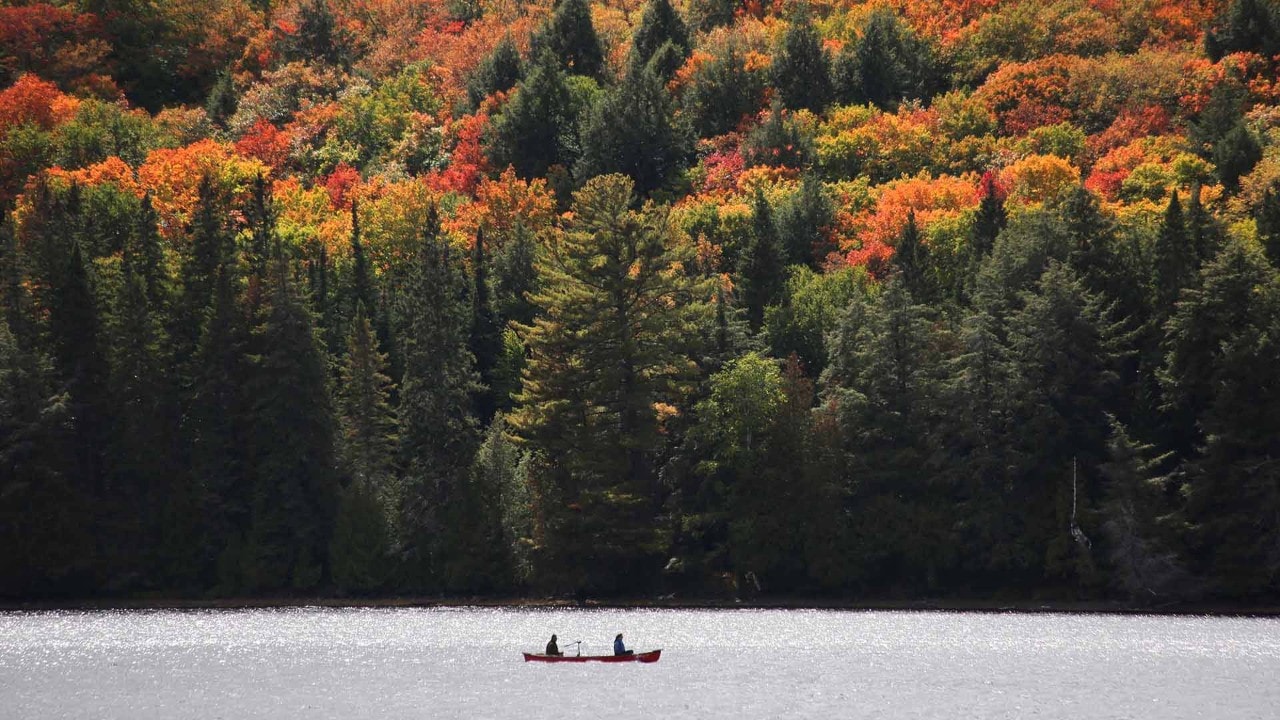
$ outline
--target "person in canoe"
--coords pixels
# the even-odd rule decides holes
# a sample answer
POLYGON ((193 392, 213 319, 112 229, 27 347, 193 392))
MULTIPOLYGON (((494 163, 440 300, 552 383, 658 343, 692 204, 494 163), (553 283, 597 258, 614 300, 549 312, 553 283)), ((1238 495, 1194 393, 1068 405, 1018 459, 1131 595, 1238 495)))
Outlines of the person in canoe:
POLYGON ((626 649, 623 640, 623 633, 618 633, 614 640, 614 655, 617 656, 634 654, 634 651, 626 649))
POLYGON ((557 636, 553 634, 546 647, 545 654, 549 656, 562 656, 563 652, 559 650, 557 642, 557 636))

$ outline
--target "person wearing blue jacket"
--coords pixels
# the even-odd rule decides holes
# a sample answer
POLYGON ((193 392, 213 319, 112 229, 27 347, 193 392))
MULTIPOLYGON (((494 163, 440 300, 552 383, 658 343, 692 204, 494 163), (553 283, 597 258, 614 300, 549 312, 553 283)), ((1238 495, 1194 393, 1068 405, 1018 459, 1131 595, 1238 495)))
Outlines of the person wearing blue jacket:
POLYGON ((628 655, 633 654, 634 651, 626 649, 623 642, 623 633, 616 634, 614 641, 614 655, 628 655))

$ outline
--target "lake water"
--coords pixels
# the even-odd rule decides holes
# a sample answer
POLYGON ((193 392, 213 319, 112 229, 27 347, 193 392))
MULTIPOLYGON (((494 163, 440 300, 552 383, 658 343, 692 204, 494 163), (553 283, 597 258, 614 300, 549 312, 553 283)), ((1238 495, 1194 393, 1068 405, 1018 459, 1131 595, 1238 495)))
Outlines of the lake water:
POLYGON ((319 609, 282 610, 0 613, 0 718, 736 718, 1045 718, 1272 719, 1280 717, 1280 620, 1182 617, 745 610, 319 609), (564 646, 581 638, 586 653, 610 651, 613 634, 624 631, 629 648, 665 650, 656 665, 522 663, 521 651, 540 651, 553 631, 564 646))

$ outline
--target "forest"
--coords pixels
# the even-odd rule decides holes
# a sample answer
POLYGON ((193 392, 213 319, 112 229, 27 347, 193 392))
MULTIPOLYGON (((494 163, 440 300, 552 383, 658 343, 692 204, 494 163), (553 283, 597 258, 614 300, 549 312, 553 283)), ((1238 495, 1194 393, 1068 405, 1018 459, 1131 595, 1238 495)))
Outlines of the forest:
POLYGON ((1280 2, 1256 0, 3 0, 0 19, 0 598, 434 597, 964 599, 1097 600, 1147 607, 1189 602, 1274 603, 1280 596, 1280 2))

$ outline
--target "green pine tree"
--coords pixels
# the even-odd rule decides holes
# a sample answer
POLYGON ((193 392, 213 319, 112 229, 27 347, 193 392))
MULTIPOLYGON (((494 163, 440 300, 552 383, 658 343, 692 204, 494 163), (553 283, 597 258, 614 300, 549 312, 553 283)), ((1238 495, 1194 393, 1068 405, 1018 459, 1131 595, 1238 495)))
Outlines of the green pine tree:
POLYGON ((477 510, 468 473, 478 440, 476 419, 472 410, 472 393, 476 390, 475 359, 468 347, 470 312, 467 302, 467 284, 458 258, 440 233, 438 216, 433 208, 407 279, 396 295, 396 324, 404 358, 404 372, 400 387, 400 451, 405 473, 405 494, 399 518, 405 555, 405 586, 414 591, 443 590, 458 592, 482 586, 486 570, 470 563, 468 537, 481 529, 481 519, 470 515, 477 510))
POLYGON ((805 10, 797 13, 791 20, 771 67, 772 83, 783 105, 792 110, 807 109, 820 113, 831 98, 830 59, 821 44, 821 38, 812 23, 809 13, 805 10))
POLYGON ((661 444, 656 403, 677 401, 682 378, 693 370, 691 361, 674 353, 693 332, 705 295, 686 275, 673 269, 688 259, 674 243, 665 210, 650 205, 632 210, 634 184, 622 175, 597 176, 576 194, 572 226, 538 262, 542 287, 532 298, 543 313, 521 329, 530 350, 519 407, 510 419, 519 436, 546 461, 536 478, 544 527, 537 552, 539 582, 553 589, 610 592, 646 588, 662 565, 665 545, 654 516, 660 504, 654 454, 661 444))
POLYGON ((752 232, 738 268, 738 296, 753 331, 758 331, 764 322, 766 306, 774 303, 779 297, 784 286, 786 269, 773 220, 772 208, 762 191, 758 189, 753 200, 752 232))
POLYGON ((641 67, 629 74, 618 87, 602 96, 586 115, 582 132, 582 154, 574 169, 576 177, 584 181, 599 174, 622 173, 631 177, 640 193, 647 195, 660 187, 681 168, 692 153, 691 138, 683 125, 677 121, 670 98, 661 80, 648 68, 641 67))

